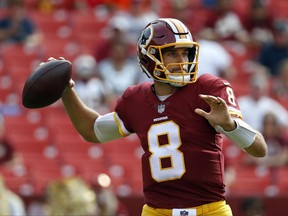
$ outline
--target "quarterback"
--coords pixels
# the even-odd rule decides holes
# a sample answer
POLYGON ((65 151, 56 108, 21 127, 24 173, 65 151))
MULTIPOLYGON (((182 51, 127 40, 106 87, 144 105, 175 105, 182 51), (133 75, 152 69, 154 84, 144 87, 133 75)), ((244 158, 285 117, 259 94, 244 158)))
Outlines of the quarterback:
POLYGON ((79 98, 73 87, 74 83, 72 79, 61 99, 73 124, 79 133, 89 142, 102 143, 126 136, 135 133, 139 138, 144 151, 142 159, 143 191, 146 203, 142 210, 142 216, 155 216, 160 215, 175 216, 179 215, 231 216, 232 212, 229 206, 225 201, 224 160, 222 152, 222 135, 226 136, 248 154, 257 157, 264 157, 268 148, 262 135, 244 122, 231 85, 226 81, 214 76, 205 74, 197 78, 198 65, 199 45, 193 38, 186 26, 180 20, 169 18, 164 18, 153 21, 146 26, 139 37, 137 44, 137 55, 140 69, 154 81, 150 83, 144 83, 129 87, 119 99, 113 112, 101 115, 86 106, 79 98))

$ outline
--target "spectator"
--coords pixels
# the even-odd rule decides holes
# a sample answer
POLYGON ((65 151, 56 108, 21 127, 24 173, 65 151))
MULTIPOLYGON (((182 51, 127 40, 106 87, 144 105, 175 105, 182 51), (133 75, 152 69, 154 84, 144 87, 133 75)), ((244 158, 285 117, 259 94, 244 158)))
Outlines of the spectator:
POLYGON ((97 180, 93 185, 93 189, 96 193, 97 197, 97 204, 99 207, 99 215, 104 216, 117 216, 115 215, 127 216, 129 215, 128 211, 126 207, 118 198, 112 189, 111 184, 111 180, 109 176, 103 173, 102 173, 98 175, 97 180))
POLYGON ((101 76, 106 84, 113 87, 113 90, 116 96, 119 97, 125 91, 127 87, 141 82, 141 75, 145 76, 144 74, 139 72, 139 68, 136 61, 129 57, 129 44, 123 37, 122 40, 113 42, 111 49, 109 53, 109 57, 99 62, 99 72, 101 76))
POLYGON ((166 16, 167 17, 173 17, 185 23, 190 30, 192 34, 195 27, 196 22, 194 22, 192 21, 193 17, 193 10, 192 6, 191 1, 187 0, 170 0, 170 7, 168 11, 165 7, 166 10, 161 11, 161 14, 166 16), (193 25, 194 23, 194 27, 193 25))
POLYGON ((148 0, 131 0, 130 7, 128 10, 121 10, 116 13, 115 16, 121 16, 127 20, 133 28, 129 28, 129 33, 131 37, 131 41, 134 45, 137 41, 137 39, 142 30, 149 22, 154 20, 158 18, 158 14, 155 11, 157 6, 157 2, 156 1, 148 0))
POLYGON ((0 21, 0 41, 8 43, 23 43, 35 46, 39 45, 41 38, 40 33, 38 33, 37 29, 33 22, 27 15, 25 10, 25 6, 23 0, 8 0, 7 3, 7 14, 0 21))
POLYGON ((264 115, 262 125, 263 123, 262 129, 262 133, 266 141, 268 148, 267 156, 265 158, 257 159, 251 157, 247 157, 246 159, 246 163, 253 164, 258 166, 275 167, 283 166, 288 164, 288 134, 285 127, 284 129, 281 124, 280 125, 276 115, 277 114, 271 113, 273 112, 268 112, 264 115))
POLYGON ((46 198, 46 194, 44 193, 39 196, 36 196, 34 199, 30 200, 30 201, 27 207, 27 215, 32 216, 49 216, 47 215, 46 202, 47 202, 46 198))
POLYGON ((220 40, 226 40, 239 41, 245 43, 250 40, 249 39, 249 35, 248 35, 246 30, 243 26, 242 22, 239 16, 233 9, 233 0, 217 0, 214 12, 210 17, 207 22, 206 26, 213 29, 214 31, 214 37, 220 40))
POLYGON ((240 208, 240 215, 238 216, 265 216, 265 207, 264 203, 262 199, 258 197, 247 197, 246 199, 245 197, 241 203, 240 208))
POLYGON ((109 86, 104 84, 103 80, 99 76, 97 63, 93 56, 88 54, 82 54, 77 57, 74 62, 74 67, 76 76, 77 84, 75 85, 75 89, 79 95, 86 104, 91 108, 97 110, 101 113, 105 113, 113 108, 114 106, 115 99, 112 88, 109 86))
POLYGON ((233 64, 233 59, 232 57, 227 50, 223 47, 221 43, 219 43, 215 40, 213 40, 211 34, 210 30, 206 29, 199 34, 198 44, 199 43, 201 47, 201 51, 199 55, 199 72, 198 70, 199 75, 201 75, 205 73, 209 73, 219 77, 221 77, 225 79, 230 81, 233 80, 236 74, 236 70, 233 64))
POLYGON ((115 16, 110 19, 110 20, 106 29, 106 33, 103 36, 101 43, 97 44, 95 48, 95 57, 98 63, 109 56, 109 51, 111 48, 112 43, 117 43, 115 42, 120 41, 124 38, 126 38, 127 42, 131 41, 129 32, 131 27, 129 20, 122 16, 115 16))
POLYGON ((271 14, 270 13, 269 6, 266 1, 260 0, 252 0, 250 6, 250 10, 247 17, 244 18, 243 24, 245 28, 248 32, 250 36, 250 41, 251 45, 257 49, 265 43, 271 42, 273 39, 272 29, 273 23, 273 18, 271 14))
POLYGON ((272 84, 272 94, 274 98, 278 101, 287 109, 288 109, 288 58, 282 61, 279 67, 279 69, 278 76, 274 77, 272 84))
POLYGON ((262 124, 264 116, 267 112, 271 112, 275 114, 277 118, 282 125, 287 127, 288 123, 288 114, 286 109, 278 102, 269 96, 270 87, 269 78, 267 74, 267 70, 260 65, 256 65, 254 70, 254 74, 251 76, 249 86, 250 84, 250 93, 242 96, 238 98, 238 102, 240 107, 242 111, 243 117, 248 123, 256 129, 262 131, 262 124))
POLYGON ((274 77, 278 75, 280 62, 281 63, 285 58, 288 58, 288 25, 286 20, 275 20, 273 24, 273 35, 274 39, 273 42, 265 44, 263 46, 260 50, 258 58, 259 63, 263 65, 269 69, 269 73, 274 77))
POLYGON ((19 216, 24 216, 26 215, 24 202, 23 201, 20 196, 7 188, 5 184, 5 180, 1 177, 0 178, 0 215, 19 216))
POLYGON ((87 216, 94 216, 98 214, 98 207, 96 203, 96 195, 94 191, 81 179, 77 177, 71 177, 67 178, 61 179, 50 184, 47 189, 47 215, 52 215, 67 216, 65 215, 74 216, 84 215, 87 216))
POLYGON ((15 167, 16 169, 19 165, 22 166, 22 161, 23 163, 21 156, 15 152, 13 147, 10 142, 6 139, 5 134, 5 118, 0 113, 0 167, 1 167, 5 169, 13 171, 15 167))

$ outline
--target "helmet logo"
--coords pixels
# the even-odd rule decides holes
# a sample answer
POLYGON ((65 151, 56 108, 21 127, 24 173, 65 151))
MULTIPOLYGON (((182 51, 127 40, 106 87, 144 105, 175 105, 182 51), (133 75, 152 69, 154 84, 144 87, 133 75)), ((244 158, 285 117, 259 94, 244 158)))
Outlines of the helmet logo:
POLYGON ((152 36, 152 31, 153 31, 151 26, 150 26, 146 28, 142 33, 139 39, 139 45, 140 47, 144 47, 144 48, 149 44, 151 40, 153 35, 152 36))

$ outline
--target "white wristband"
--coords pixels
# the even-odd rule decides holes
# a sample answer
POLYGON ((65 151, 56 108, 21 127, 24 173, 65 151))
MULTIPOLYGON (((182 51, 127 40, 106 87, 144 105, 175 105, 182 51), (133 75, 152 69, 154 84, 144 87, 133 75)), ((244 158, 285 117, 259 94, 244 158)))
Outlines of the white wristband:
POLYGON ((240 119, 234 119, 237 125, 235 129, 232 131, 226 131, 220 126, 215 126, 216 131, 219 132, 223 134, 231 140, 237 145, 241 148, 243 149, 248 147, 251 146, 254 141, 257 134, 257 132, 249 125, 240 119))

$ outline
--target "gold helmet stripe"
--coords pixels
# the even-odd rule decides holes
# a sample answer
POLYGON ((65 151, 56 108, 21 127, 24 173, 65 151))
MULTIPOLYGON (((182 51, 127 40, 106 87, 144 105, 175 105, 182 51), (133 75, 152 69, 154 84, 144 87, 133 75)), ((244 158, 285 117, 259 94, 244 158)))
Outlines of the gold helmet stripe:
POLYGON ((173 24, 176 28, 178 32, 179 33, 180 33, 179 37, 181 38, 179 39, 187 39, 187 34, 183 34, 183 33, 187 33, 187 29, 185 29, 185 28, 179 20, 173 19, 169 19, 173 24))

